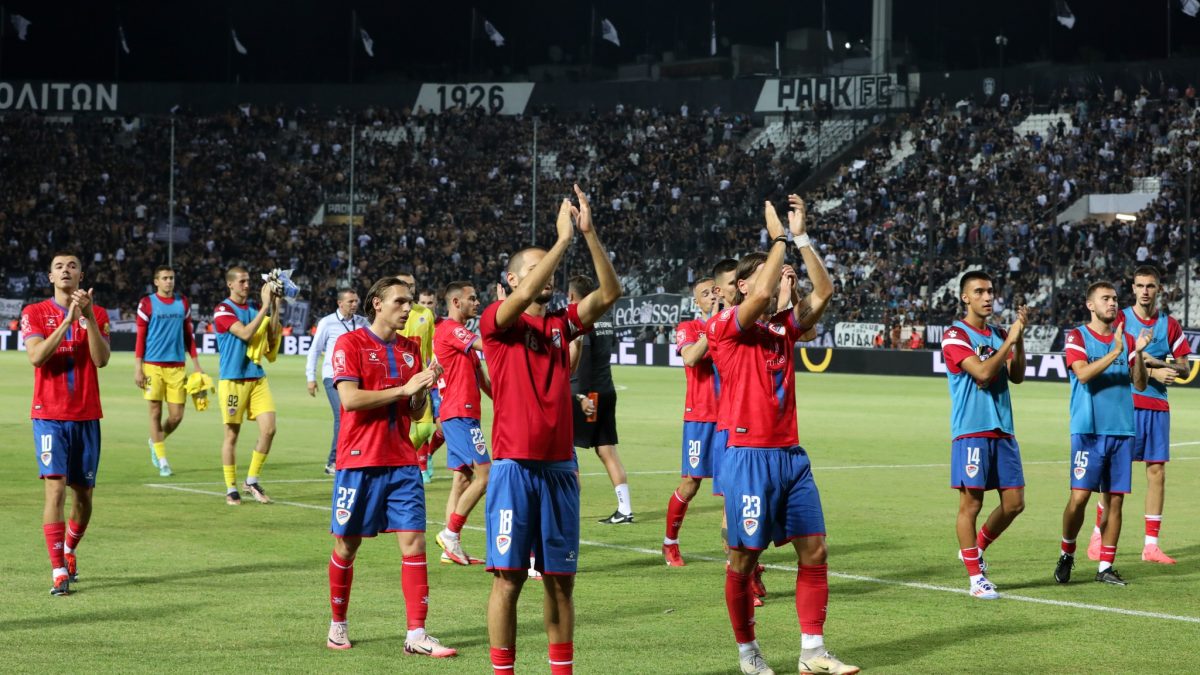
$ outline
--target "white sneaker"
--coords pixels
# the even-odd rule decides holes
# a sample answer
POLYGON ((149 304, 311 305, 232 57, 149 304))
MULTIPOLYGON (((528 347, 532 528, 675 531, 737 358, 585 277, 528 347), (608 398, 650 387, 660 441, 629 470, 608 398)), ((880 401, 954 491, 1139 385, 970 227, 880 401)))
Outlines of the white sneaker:
POLYGON ((822 655, 807 659, 801 658, 798 663, 798 670, 801 675, 853 675, 861 672, 859 667, 844 663, 831 653, 826 650, 822 655))
POLYGON ((434 658, 447 658, 456 656, 457 652, 455 649, 446 647, 441 644, 439 640, 425 633, 420 639, 414 640, 406 640, 404 646, 404 651, 409 654, 428 656, 434 658))
POLYGON ((740 654, 739 659, 741 672, 746 675, 775 675, 775 671, 767 664, 761 650, 756 650, 740 654))
POLYGON ((972 583, 970 589, 970 594, 977 599, 988 600, 998 599, 999 595, 994 585, 985 577, 981 577, 972 583))
POLYGON ((447 529, 444 529, 435 536, 436 543, 443 549, 443 555, 458 565, 466 566, 470 566, 470 560, 461 547, 461 542, 460 537, 456 534, 451 532, 447 529))
POLYGON ((347 622, 331 622, 327 638, 327 647, 331 649, 342 650, 350 649, 352 646, 348 638, 347 629, 347 622))

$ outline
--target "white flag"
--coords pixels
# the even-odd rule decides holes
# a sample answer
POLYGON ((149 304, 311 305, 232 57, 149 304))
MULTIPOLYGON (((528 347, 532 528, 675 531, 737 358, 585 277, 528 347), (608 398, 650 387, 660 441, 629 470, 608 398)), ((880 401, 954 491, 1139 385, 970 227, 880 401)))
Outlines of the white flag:
POLYGON ((827 43, 827 47, 829 51, 833 51, 834 47, 832 35, 831 31, 827 30, 826 33, 827 43))
POLYGON ((24 41, 27 39, 27 31, 32 22, 21 15, 17 14, 13 14, 10 18, 13 25, 17 32, 17 36, 19 40, 24 41))
POLYGON ((233 43, 235 49, 239 54, 244 55, 248 54, 248 52, 244 45, 239 40, 235 30, 231 29, 231 35, 233 43))
POLYGON ((1076 19, 1065 0, 1056 0, 1056 20, 1067 29, 1072 29, 1075 24, 1076 19))
POLYGON ((717 52, 717 33, 715 17, 711 22, 710 45, 710 56, 716 56, 717 52))
POLYGON ((484 30, 488 38, 498 47, 502 47, 504 44, 504 38, 494 26, 489 21, 484 20, 483 24, 484 30))
POLYGON ((131 51, 127 43, 125 35, 123 30, 123 26, 118 25, 118 34, 120 45, 124 53, 128 55, 131 51))
POLYGON ((615 27, 609 19, 602 19, 601 24, 601 38, 610 42, 617 46, 620 46, 619 37, 615 27))
POLYGON ((360 29, 360 35, 363 47, 368 56, 374 58, 373 48, 374 42, 365 29, 360 29))
POLYGON ((1181 0, 1181 10, 1187 15, 1194 18, 1200 11, 1200 0, 1181 0))

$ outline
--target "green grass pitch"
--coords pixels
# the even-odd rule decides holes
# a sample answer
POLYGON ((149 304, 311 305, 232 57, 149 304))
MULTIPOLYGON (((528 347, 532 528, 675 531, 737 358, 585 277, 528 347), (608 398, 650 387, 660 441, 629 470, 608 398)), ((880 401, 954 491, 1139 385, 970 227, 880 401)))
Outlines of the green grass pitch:
MULTIPOLYGON (((163 480, 148 462, 146 407, 132 381, 132 354, 116 354, 102 375, 104 447, 92 523, 80 550, 80 577, 70 597, 53 599, 40 523, 41 501, 28 414, 33 370, 23 353, 0 353, 0 433, 6 442, 0 446, 4 601, 0 606, 0 670, 19 672, 78 670, 134 672, 489 672, 484 610, 491 579, 482 569, 439 565, 433 535, 440 526, 448 483, 443 462, 428 490, 431 605, 428 630, 461 653, 457 660, 436 662, 404 655, 400 555, 391 535, 363 544, 349 613, 353 651, 326 650, 330 480, 321 471, 331 429, 325 396, 307 397, 301 357, 285 357, 267 368, 279 412, 278 435, 262 480, 277 504, 227 507, 221 499, 219 411, 189 412, 168 446, 175 477, 163 480)), ((1122 589, 1093 583, 1094 564, 1080 558, 1074 582, 1062 587, 1052 581, 1062 509, 1067 497, 1067 385, 1031 382, 1016 387, 1013 398, 1027 481, 1027 510, 988 552, 992 578, 1004 597, 992 603, 970 599, 952 531, 958 496, 948 488, 948 399, 943 379, 798 374, 800 440, 811 453, 826 512, 831 577, 827 645, 847 661, 879 673, 1198 672, 1200 661, 1200 390, 1173 390, 1173 441, 1162 546, 1181 562, 1171 568, 1140 563, 1145 475, 1137 465, 1117 565, 1131 585, 1122 589)), ((629 473, 637 524, 607 527, 596 522, 614 509, 615 497, 596 457, 582 454, 583 522, 577 593, 576 664, 580 673, 736 673, 736 651, 724 606, 718 500, 701 495, 692 505, 681 536, 686 568, 667 569, 659 556, 665 507, 678 478, 683 375, 680 369, 618 367, 620 451, 629 473)), ((789 548, 766 552, 768 603, 757 612, 758 638, 769 661, 780 672, 795 672, 800 636, 793 601, 795 556, 789 548)), ((522 672, 548 672, 539 583, 529 582, 521 604, 517 664, 522 672)), ((469 519, 464 548, 479 557, 484 553, 481 506, 469 519)), ((239 478, 243 477, 256 429, 248 424, 239 451, 239 478)))

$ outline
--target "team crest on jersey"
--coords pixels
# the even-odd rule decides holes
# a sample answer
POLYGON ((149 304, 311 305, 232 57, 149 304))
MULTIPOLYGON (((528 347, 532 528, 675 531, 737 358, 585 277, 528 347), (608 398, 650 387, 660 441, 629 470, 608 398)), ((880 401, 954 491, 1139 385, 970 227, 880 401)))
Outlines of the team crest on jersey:
POLYGON ((759 526, 759 521, 755 518, 745 518, 743 521, 743 528, 747 535, 753 536, 757 531, 759 526))
POLYGON ((403 358, 405 363, 408 368, 414 368, 415 360, 412 354, 408 353, 404 353, 403 358))
POLYGON ((682 344, 686 341, 687 335, 684 330, 680 330, 676 332, 676 344, 682 344))
POLYGON ((769 323, 767 327, 769 331, 778 335, 782 336, 786 334, 786 329, 782 324, 776 323, 769 323))
POLYGON ((699 457, 694 455, 689 457, 689 462, 690 466, 694 469, 698 467, 699 461, 699 457))
POLYGON ((342 508, 337 508, 335 512, 335 516, 336 522, 340 525, 345 525, 348 521, 350 519, 351 513, 348 509, 342 508))
POLYGON ((52 453, 48 451, 41 453, 40 458, 43 465, 48 466, 50 465, 52 458, 52 453))
POLYGON ((560 329, 556 328, 552 328, 552 342, 556 349, 562 349, 562 335, 560 329))
POLYGON ((1077 466, 1073 470, 1073 474, 1076 480, 1082 480, 1086 473, 1086 468, 1077 466))
POLYGON ((722 321, 727 321, 733 313, 734 309, 732 308, 727 308, 721 312, 719 316, 722 321))
POLYGON ((509 551, 512 541, 511 536, 501 534, 496 537, 495 542, 497 550, 501 555, 505 555, 509 551))
POLYGON ((78 321, 81 328, 82 329, 86 330, 88 326, 88 323, 86 318, 81 317, 78 321))
POLYGON ((975 478, 979 471, 979 466, 974 464, 967 464, 965 467, 965 472, 969 478, 975 478))
POLYGON ((479 455, 483 455, 487 453, 487 448, 485 443, 480 442, 475 444, 475 450, 479 455))

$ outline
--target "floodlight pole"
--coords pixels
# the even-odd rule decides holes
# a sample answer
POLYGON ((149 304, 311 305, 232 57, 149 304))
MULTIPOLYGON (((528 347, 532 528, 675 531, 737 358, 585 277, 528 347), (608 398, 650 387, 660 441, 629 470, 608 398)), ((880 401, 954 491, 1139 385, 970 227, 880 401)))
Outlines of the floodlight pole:
POLYGON ((350 159, 349 221, 348 236, 347 277, 348 287, 353 288, 353 269, 355 198, 355 157, 356 125, 352 124, 351 128, 350 159))
POLYGON ((170 159, 168 229, 168 266, 173 268, 174 228, 175 198, 175 170, 176 166, 175 139, 175 118, 172 114, 170 133, 170 159))
POLYGON ((1183 267, 1184 273, 1184 326, 1191 327, 1190 314, 1191 297, 1190 292, 1190 281, 1192 274, 1193 263, 1192 256, 1192 234, 1193 230, 1192 213, 1192 194, 1193 172, 1191 163, 1189 161, 1186 187, 1185 226, 1186 230, 1185 245, 1185 259, 1183 267))
POLYGON ((533 139, 532 162, 532 173, 531 182, 532 186, 531 201, 531 220, 530 227, 531 241, 530 246, 536 246, 537 199, 537 193, 538 175, 537 171, 538 157, 537 147, 538 137, 538 127, 539 117, 533 116, 533 139))

